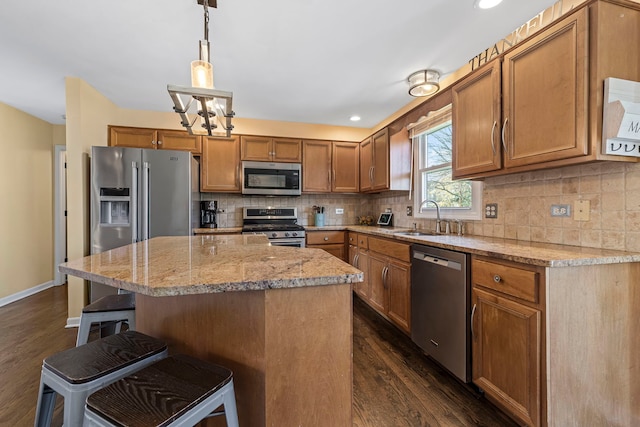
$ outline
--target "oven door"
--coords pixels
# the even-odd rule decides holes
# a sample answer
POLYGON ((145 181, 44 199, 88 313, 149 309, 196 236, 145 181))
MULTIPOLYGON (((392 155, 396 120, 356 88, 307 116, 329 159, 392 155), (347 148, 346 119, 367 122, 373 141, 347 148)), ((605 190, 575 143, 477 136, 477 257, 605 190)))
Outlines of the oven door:
POLYGON ((273 246, 284 246, 301 248, 305 248, 305 238, 283 238, 281 239, 269 239, 269 243, 273 246))

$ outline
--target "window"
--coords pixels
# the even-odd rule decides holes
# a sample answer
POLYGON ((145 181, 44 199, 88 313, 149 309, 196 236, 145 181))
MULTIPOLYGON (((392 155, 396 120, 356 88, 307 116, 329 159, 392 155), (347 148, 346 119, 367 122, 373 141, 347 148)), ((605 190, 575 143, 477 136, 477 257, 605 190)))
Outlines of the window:
POLYGON ((440 209, 441 218, 458 219, 481 219, 482 183, 465 180, 452 180, 452 140, 451 105, 431 113, 411 127, 414 155, 414 216, 421 218, 436 218, 436 209, 433 203, 424 203, 428 200, 436 202, 440 209))

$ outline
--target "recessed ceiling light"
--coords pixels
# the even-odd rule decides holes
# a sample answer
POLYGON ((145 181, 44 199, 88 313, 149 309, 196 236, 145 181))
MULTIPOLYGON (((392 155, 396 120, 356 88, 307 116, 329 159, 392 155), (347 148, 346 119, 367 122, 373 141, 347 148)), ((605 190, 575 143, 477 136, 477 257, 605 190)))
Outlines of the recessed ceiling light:
POLYGON ((360 121, 361 119, 361 117, 357 115, 354 115, 350 117, 350 120, 355 122, 356 121, 360 121))
POLYGON ((502 2, 502 0, 475 0, 474 7, 477 8, 484 9, 488 9, 492 8, 496 6, 502 2))

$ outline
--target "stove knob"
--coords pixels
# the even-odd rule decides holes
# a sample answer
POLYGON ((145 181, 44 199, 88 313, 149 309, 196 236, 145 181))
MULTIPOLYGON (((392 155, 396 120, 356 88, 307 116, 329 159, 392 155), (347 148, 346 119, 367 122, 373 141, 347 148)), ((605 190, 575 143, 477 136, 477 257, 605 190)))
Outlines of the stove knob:
POLYGON ((287 232, 285 232, 285 237, 289 237, 290 234, 287 232))
POLYGON ((277 233, 273 232, 275 233, 272 233, 272 237, 275 238, 277 237, 277 233))
POLYGON ((297 232, 293 232, 292 235, 294 237, 295 237, 299 234, 297 232))

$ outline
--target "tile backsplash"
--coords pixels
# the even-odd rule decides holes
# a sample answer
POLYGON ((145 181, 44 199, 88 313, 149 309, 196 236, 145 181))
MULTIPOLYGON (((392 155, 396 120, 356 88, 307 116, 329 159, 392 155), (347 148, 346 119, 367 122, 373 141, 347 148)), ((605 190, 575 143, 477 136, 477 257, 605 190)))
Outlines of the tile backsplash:
MULTIPOLYGON (((590 164, 488 178, 484 180, 483 205, 495 202, 498 206, 499 218, 465 222, 465 234, 601 248, 633 251, 640 252, 640 164, 603 162, 590 164), (573 219, 574 203, 578 200, 588 200, 590 205, 589 221, 577 221, 573 219), (551 207, 554 203, 571 205, 572 217, 551 217, 551 207)), ((270 198, 263 197, 202 193, 203 200, 217 200, 220 209, 225 211, 217 216, 219 227, 236 227, 242 225, 242 208, 246 206, 270 205, 299 207, 299 222, 303 225, 313 225, 312 205, 325 206, 325 225, 349 225, 357 223, 357 216, 370 215, 376 217, 390 207, 394 215, 394 225, 401 227, 411 227, 414 222, 421 228, 434 229, 434 221, 406 216, 406 207, 413 204, 408 199, 408 192, 389 192, 374 195, 349 195, 325 194, 270 198), (336 214, 336 207, 345 210, 342 215, 336 214)))

